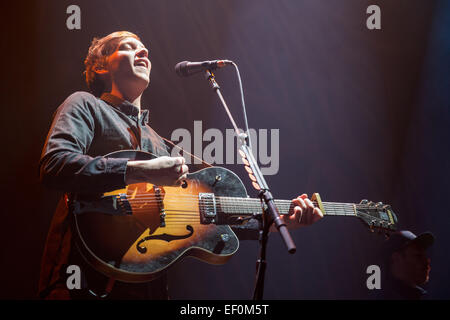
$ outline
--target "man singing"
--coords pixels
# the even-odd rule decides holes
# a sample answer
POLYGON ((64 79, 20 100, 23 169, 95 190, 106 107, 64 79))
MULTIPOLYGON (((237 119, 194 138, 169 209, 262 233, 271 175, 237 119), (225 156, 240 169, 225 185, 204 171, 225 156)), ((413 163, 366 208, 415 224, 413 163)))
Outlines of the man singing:
MULTIPOLYGON (((40 162, 40 177, 43 184, 47 187, 68 193, 101 193, 123 188, 128 184, 146 182, 159 186, 179 186, 188 173, 188 168, 183 157, 171 157, 164 141, 148 124, 148 110, 141 109, 141 98, 150 81, 151 64, 148 51, 137 35, 126 31, 112 33, 100 39, 94 38, 85 61, 85 73, 87 85, 91 93, 85 92, 77 92, 69 96, 56 111, 53 121, 44 146, 40 162), (159 157, 151 160, 137 161, 115 158, 105 158, 104 155, 119 150, 141 150, 159 157)), ((89 266, 80 255, 73 243, 67 203, 62 199, 59 203, 51 224, 42 261, 39 293, 41 298, 52 299, 87 299, 94 298, 103 292, 108 278, 89 266), (82 276, 82 290, 68 290, 66 286, 66 269, 68 265, 80 265, 82 276)), ((127 283, 116 281, 109 295, 111 299, 168 299, 166 275, 162 276, 148 283, 127 283)), ((288 226, 293 228, 312 224, 324 215, 320 212, 304 194, 291 201, 293 202, 291 215, 285 219, 288 226)), ((248 225, 248 234, 255 233, 255 228, 248 225)))

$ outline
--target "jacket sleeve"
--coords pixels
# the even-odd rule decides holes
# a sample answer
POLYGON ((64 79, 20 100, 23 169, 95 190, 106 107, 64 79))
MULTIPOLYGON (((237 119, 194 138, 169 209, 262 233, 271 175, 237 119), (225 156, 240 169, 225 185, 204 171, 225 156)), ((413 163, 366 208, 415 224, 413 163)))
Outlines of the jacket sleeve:
POLYGON ((239 225, 231 226, 231 228, 239 239, 240 240, 258 240, 259 238, 259 224, 257 220, 255 219, 250 219, 248 222, 243 225, 239 225))
POLYGON ((44 186, 66 192, 81 192, 85 193, 104 192, 124 187, 127 159, 119 159, 100 157, 92 157, 87 154, 94 137, 96 130, 95 108, 96 98, 88 93, 78 92, 68 97, 57 110, 55 115, 43 149, 39 165, 40 179, 44 186))

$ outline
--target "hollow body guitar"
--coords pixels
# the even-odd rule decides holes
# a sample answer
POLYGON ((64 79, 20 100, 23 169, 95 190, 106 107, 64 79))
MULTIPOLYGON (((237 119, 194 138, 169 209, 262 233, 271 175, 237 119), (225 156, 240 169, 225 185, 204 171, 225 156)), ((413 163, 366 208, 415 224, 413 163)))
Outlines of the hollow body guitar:
MULTIPOLYGON (((219 167, 211 167, 189 174, 181 187, 162 187, 147 183, 131 184, 122 189, 95 195, 72 195, 70 202, 73 220, 73 231, 77 248, 88 263, 107 276, 125 282, 146 282, 158 277, 160 273, 185 256, 191 256, 212 264, 223 264, 239 249, 239 240, 229 225, 245 223, 246 218, 262 212, 260 200, 256 198, 248 198, 245 187, 239 177, 230 170, 219 167)), ((388 232, 396 229, 397 218, 388 205, 374 204, 370 202, 355 204, 322 202, 316 193, 312 199, 315 206, 320 207, 324 215, 355 216, 370 226, 388 232)), ((140 151, 118 151, 105 156, 112 158, 126 158, 132 160, 147 160, 155 158, 148 153, 140 151)), ((276 200, 275 202, 281 214, 287 214, 292 207, 291 200, 276 200)))

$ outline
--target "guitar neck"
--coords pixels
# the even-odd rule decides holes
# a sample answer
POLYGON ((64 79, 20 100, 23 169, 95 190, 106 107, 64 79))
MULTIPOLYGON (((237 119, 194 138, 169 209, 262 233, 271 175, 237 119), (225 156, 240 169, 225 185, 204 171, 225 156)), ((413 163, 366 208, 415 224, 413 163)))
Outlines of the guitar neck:
MULTIPOLYGON (((244 216, 262 212, 262 207, 261 200, 256 198, 247 198, 225 197, 216 197, 216 200, 221 209, 224 214, 232 216, 244 216)), ((318 196, 312 200, 313 205, 321 210, 324 215, 345 216, 356 216, 356 205, 352 203, 322 202, 318 196)), ((280 214, 284 215, 288 214, 293 208, 292 200, 275 200, 275 204, 278 209, 280 214)))

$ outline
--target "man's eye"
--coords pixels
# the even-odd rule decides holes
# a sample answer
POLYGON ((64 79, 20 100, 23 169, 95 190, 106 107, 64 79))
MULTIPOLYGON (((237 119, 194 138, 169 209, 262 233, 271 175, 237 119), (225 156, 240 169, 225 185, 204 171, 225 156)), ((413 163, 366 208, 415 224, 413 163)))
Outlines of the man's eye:
POLYGON ((122 44, 119 48, 121 50, 129 50, 133 49, 131 45, 127 43, 126 44, 122 44))

